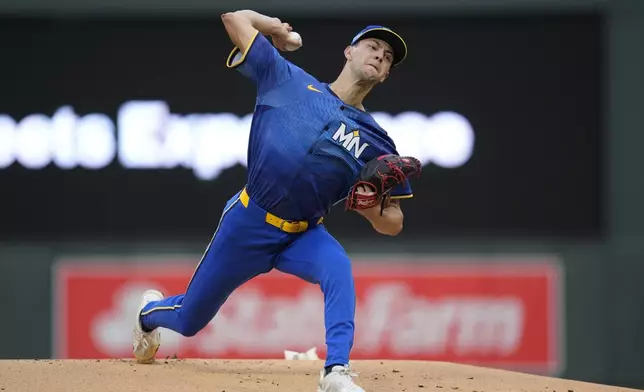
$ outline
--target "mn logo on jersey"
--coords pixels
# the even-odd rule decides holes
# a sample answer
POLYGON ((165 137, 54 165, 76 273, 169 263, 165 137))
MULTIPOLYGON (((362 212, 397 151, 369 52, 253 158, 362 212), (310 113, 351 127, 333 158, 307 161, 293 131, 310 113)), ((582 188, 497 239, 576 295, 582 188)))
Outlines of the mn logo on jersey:
POLYGON ((367 143, 360 144, 360 135, 359 130, 350 131, 346 133, 347 128, 345 123, 341 123, 339 127, 335 133, 332 137, 334 140, 342 144, 342 145, 347 151, 352 152, 355 157, 359 158, 369 144, 367 143))

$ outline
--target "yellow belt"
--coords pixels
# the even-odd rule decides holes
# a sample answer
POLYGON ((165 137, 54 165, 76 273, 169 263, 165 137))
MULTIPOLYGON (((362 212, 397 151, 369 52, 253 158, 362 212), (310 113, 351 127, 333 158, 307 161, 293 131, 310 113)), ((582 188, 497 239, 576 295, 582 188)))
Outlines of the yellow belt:
MULTIPOLYGON (((298 233, 306 231, 308 228, 309 222, 305 220, 299 221, 286 220, 278 217, 268 212, 267 211, 265 221, 270 224, 278 228, 283 231, 290 233, 298 233)), ((248 207, 248 204, 250 199, 245 187, 240 194, 240 200, 244 207, 248 207)), ((322 223, 324 217, 320 217, 316 224, 322 223)))

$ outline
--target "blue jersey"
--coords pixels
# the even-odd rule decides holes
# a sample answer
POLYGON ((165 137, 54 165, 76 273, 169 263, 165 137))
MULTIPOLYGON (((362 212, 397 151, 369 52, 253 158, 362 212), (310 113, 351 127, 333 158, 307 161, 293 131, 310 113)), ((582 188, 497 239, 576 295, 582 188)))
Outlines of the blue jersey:
MULTIPOLYGON (((315 219, 325 215, 333 205, 345 199, 364 163, 383 154, 398 154, 394 143, 385 131, 380 127, 369 113, 348 105, 336 96, 326 83, 321 82, 297 66, 283 58, 277 50, 262 34, 257 33, 245 53, 234 47, 227 61, 227 67, 236 69, 257 84, 257 94, 254 114, 251 126, 247 160, 248 168, 248 179, 247 190, 251 198, 262 208, 284 219, 291 220, 315 219)), ((413 197, 409 181, 391 191, 392 198, 402 198, 413 197)))

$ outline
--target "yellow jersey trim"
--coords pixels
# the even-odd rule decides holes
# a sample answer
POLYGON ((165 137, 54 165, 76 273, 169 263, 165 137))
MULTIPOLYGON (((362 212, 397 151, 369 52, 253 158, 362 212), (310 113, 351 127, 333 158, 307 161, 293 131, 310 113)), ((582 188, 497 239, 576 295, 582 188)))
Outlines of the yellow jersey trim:
POLYGON ((233 63, 232 62, 235 57, 240 51, 239 47, 234 47, 231 51, 226 61, 226 66, 229 68, 234 68, 240 65, 245 59, 248 52, 254 43, 256 38, 259 33, 257 30, 249 42, 245 50, 240 59, 233 63))
POLYGON ((223 211, 216 229, 207 247, 193 272, 187 287, 186 291, 188 291, 193 280, 195 276, 206 256, 219 231, 223 219, 228 212, 236 205, 240 198, 237 198, 223 211))
POLYGON ((404 195, 390 196, 390 198, 395 200, 400 199, 409 199, 414 197, 414 195, 412 194, 407 194, 409 195, 404 195))

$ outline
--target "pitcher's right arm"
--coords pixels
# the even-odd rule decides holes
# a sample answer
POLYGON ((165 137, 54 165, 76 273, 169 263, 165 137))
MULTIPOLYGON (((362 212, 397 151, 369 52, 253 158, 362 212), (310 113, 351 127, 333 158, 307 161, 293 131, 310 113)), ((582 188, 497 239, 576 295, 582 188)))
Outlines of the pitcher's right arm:
POLYGON ((281 56, 274 45, 283 50, 289 33, 292 29, 288 23, 283 23, 280 19, 266 16, 251 10, 241 10, 233 12, 224 13, 221 18, 228 35, 234 46, 226 62, 227 67, 236 69, 245 76, 256 82, 258 87, 258 93, 272 89, 290 78, 289 62, 281 56), (265 36, 272 36, 273 45, 265 36))
POLYGON ((286 37, 291 27, 277 18, 264 15, 251 10, 239 10, 239 11, 224 13, 222 19, 227 32, 233 44, 243 52, 246 52, 250 43, 258 32, 264 35, 268 35, 276 37, 286 37))

